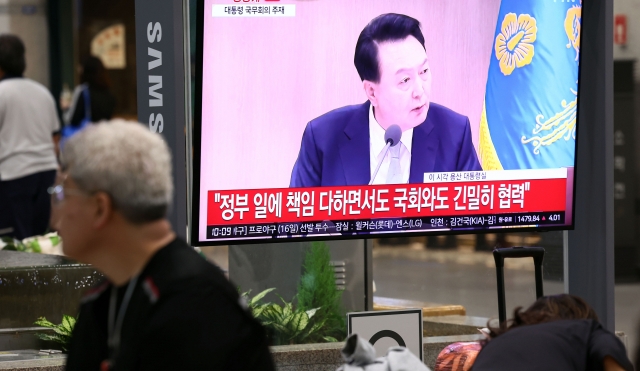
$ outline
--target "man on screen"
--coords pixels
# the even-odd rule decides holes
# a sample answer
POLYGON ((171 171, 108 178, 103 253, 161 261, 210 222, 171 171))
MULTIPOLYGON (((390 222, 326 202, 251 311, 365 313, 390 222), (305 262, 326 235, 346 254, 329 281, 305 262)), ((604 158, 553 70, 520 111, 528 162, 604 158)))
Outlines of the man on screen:
POLYGON ((303 135, 300 151, 292 172, 290 187, 361 185, 369 184, 377 166, 381 162, 380 168, 372 184, 422 183, 424 172, 472 171, 481 169, 472 141, 468 118, 440 105, 430 102, 431 88, 431 74, 420 24, 417 20, 405 15, 389 13, 381 15, 372 20, 361 32, 356 45, 354 62, 368 99, 365 104, 343 107, 329 112, 308 123, 303 135), (384 157, 385 130, 393 125, 398 125, 402 131, 400 143, 392 147, 384 157))

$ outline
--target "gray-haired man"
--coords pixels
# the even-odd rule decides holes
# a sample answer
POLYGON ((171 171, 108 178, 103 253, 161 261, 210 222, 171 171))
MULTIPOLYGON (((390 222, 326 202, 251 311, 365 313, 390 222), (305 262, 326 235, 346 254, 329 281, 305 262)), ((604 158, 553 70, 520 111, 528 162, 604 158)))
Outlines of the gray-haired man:
POLYGON ((165 217, 172 195, 171 157, 164 141, 141 125, 122 121, 113 121, 91 126, 73 137, 65 144, 62 155, 62 174, 56 186, 50 190, 54 200, 53 221, 63 240, 63 250, 68 256, 93 265, 109 279, 89 291, 83 299, 68 358, 67 370, 274 370, 262 327, 240 306, 238 294, 219 270, 207 262, 176 236, 165 217))

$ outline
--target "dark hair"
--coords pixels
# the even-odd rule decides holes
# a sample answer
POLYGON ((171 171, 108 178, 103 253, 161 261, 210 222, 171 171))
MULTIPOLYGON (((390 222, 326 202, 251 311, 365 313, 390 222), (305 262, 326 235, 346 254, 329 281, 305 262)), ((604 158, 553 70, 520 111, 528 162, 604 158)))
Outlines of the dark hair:
POLYGON ((0 35, 0 68, 5 74, 15 76, 22 76, 26 68, 25 53, 25 48, 23 43, 19 37, 11 34, 0 35))
POLYGON ((568 294, 559 294, 561 295, 547 296, 542 297, 535 302, 527 309, 523 311, 521 307, 517 307, 514 311, 513 319, 509 320, 505 329, 489 327, 490 331, 490 337, 493 338, 511 329, 522 326, 569 319, 590 319, 598 321, 597 313, 580 297, 568 294))
POLYGON ((421 44, 424 47, 425 40, 420 28, 420 22, 413 18, 405 15, 392 13, 387 13, 374 18, 361 32, 356 45, 354 60, 355 66, 361 79, 379 83, 380 75, 377 44, 388 41, 392 41, 403 40, 409 36, 415 37, 421 44))
POLYGON ((110 83, 107 71, 102 62, 99 58, 93 56, 89 56, 84 62, 81 77, 81 82, 86 83, 91 87, 102 89, 107 89, 110 87, 110 83))

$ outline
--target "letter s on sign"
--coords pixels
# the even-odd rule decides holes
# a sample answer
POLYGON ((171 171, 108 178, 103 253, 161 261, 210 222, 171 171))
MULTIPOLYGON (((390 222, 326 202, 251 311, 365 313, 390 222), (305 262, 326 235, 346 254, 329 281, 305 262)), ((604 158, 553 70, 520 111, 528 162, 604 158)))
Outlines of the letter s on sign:
POLYGON ((148 43, 153 43, 156 41, 160 42, 162 37, 162 31, 161 26, 159 22, 155 22, 155 25, 153 22, 149 22, 147 28, 148 43))
POLYGON ((152 113, 149 117, 149 128, 152 132, 157 133, 162 133, 163 131, 163 118, 162 114, 157 114, 152 113))

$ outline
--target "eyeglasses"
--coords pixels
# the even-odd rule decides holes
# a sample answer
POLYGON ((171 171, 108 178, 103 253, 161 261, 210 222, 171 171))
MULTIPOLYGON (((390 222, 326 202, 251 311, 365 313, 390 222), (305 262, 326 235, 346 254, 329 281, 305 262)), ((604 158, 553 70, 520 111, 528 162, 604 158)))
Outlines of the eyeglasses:
POLYGON ((75 194, 76 195, 87 195, 87 193, 81 190, 77 189, 69 188, 71 189, 66 189, 60 184, 48 188, 47 191, 52 197, 53 204, 58 204, 65 200, 66 196, 75 194))

